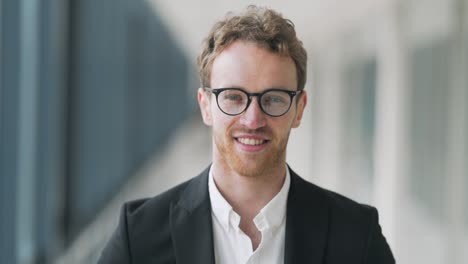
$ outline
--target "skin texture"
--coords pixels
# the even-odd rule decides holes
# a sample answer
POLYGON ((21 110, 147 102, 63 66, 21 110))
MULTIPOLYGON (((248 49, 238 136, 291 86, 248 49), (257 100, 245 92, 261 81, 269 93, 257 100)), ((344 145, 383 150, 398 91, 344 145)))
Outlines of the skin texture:
MULTIPOLYGON (((258 213, 279 191, 283 185, 286 173, 286 148, 291 128, 299 127, 308 96, 305 91, 294 98, 291 108, 286 114, 280 117, 271 117, 262 112, 255 96, 246 111, 239 116, 229 116, 221 112, 217 106, 215 96, 199 88, 198 93, 198 99, 204 123, 212 127, 213 137, 213 159, 212 170, 216 185, 224 197, 241 217, 240 227, 251 239, 254 250, 258 247, 261 239, 261 234, 253 223, 253 219, 258 213), (255 146, 240 143, 239 138, 263 140, 262 144, 255 146)), ((257 93, 272 88, 279 88, 295 91, 297 86, 296 70, 293 60, 289 57, 273 53, 255 43, 242 41, 235 41, 219 54, 213 63, 211 75, 211 88, 220 88, 237 87, 252 93, 257 93)))

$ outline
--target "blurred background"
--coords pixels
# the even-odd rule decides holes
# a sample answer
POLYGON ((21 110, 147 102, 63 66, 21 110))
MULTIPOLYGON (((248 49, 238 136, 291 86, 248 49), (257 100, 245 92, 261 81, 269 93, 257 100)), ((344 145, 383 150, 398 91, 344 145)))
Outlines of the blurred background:
POLYGON ((399 263, 452 264, 468 263, 468 144, 468 62, 468 0, 389 0, 227 1, 211 0, 189 1, 159 0, 0 0, 0 262, 11 264, 72 263, 94 263, 117 223, 120 206, 126 200, 152 196, 197 174, 209 164, 211 148, 210 130, 202 124, 196 101, 196 89, 199 85, 195 63, 202 41, 215 21, 231 10, 237 11, 252 3, 272 7, 293 21, 309 55, 308 84, 309 102, 301 127, 293 131, 288 148, 288 163, 303 177, 317 184, 378 208, 383 231, 399 263))

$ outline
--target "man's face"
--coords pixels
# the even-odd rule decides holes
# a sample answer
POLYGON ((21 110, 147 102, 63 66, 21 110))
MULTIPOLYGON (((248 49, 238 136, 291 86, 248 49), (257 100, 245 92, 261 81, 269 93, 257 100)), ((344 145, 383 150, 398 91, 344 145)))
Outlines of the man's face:
MULTIPOLYGON (((285 115, 278 117, 270 117, 262 111, 255 96, 245 112, 236 116, 230 116, 223 113, 217 106, 215 95, 200 89, 198 93, 198 99, 205 124, 212 126, 214 146, 213 151, 213 161, 218 163, 226 169, 232 170, 241 175, 248 176, 260 175, 284 165, 286 153, 286 148, 291 128, 299 126, 303 111, 306 104, 306 96, 305 92, 294 98, 290 109, 285 115), (299 100, 298 105, 295 100, 299 100)), ((241 88, 250 93, 259 93, 271 88, 277 88, 295 91, 297 86, 296 70, 294 62, 290 57, 286 57, 275 54, 251 42, 237 41, 226 48, 213 62, 211 76, 211 88, 241 88)))

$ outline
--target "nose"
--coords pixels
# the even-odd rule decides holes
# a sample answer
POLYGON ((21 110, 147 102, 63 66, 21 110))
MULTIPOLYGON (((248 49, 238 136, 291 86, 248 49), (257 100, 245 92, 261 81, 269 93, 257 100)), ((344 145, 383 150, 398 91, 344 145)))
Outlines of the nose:
POLYGON ((250 129, 254 130, 265 126, 266 124, 266 117, 262 110, 261 109, 258 101, 258 97, 253 97, 251 102, 247 109, 246 109, 244 113, 241 114, 240 119, 240 124, 250 129))

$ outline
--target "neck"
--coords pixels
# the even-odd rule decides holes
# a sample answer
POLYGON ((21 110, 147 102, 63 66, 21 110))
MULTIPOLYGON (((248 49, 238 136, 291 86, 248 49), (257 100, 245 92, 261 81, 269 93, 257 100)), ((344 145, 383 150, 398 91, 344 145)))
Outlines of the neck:
POLYGON ((286 167, 285 162, 270 170, 265 171, 264 175, 248 176, 242 175, 237 172, 230 169, 215 161, 214 162, 211 168, 216 185, 218 189, 223 196, 240 216, 247 221, 251 221, 268 202, 280 191, 282 186, 283 186, 286 174, 286 167))

